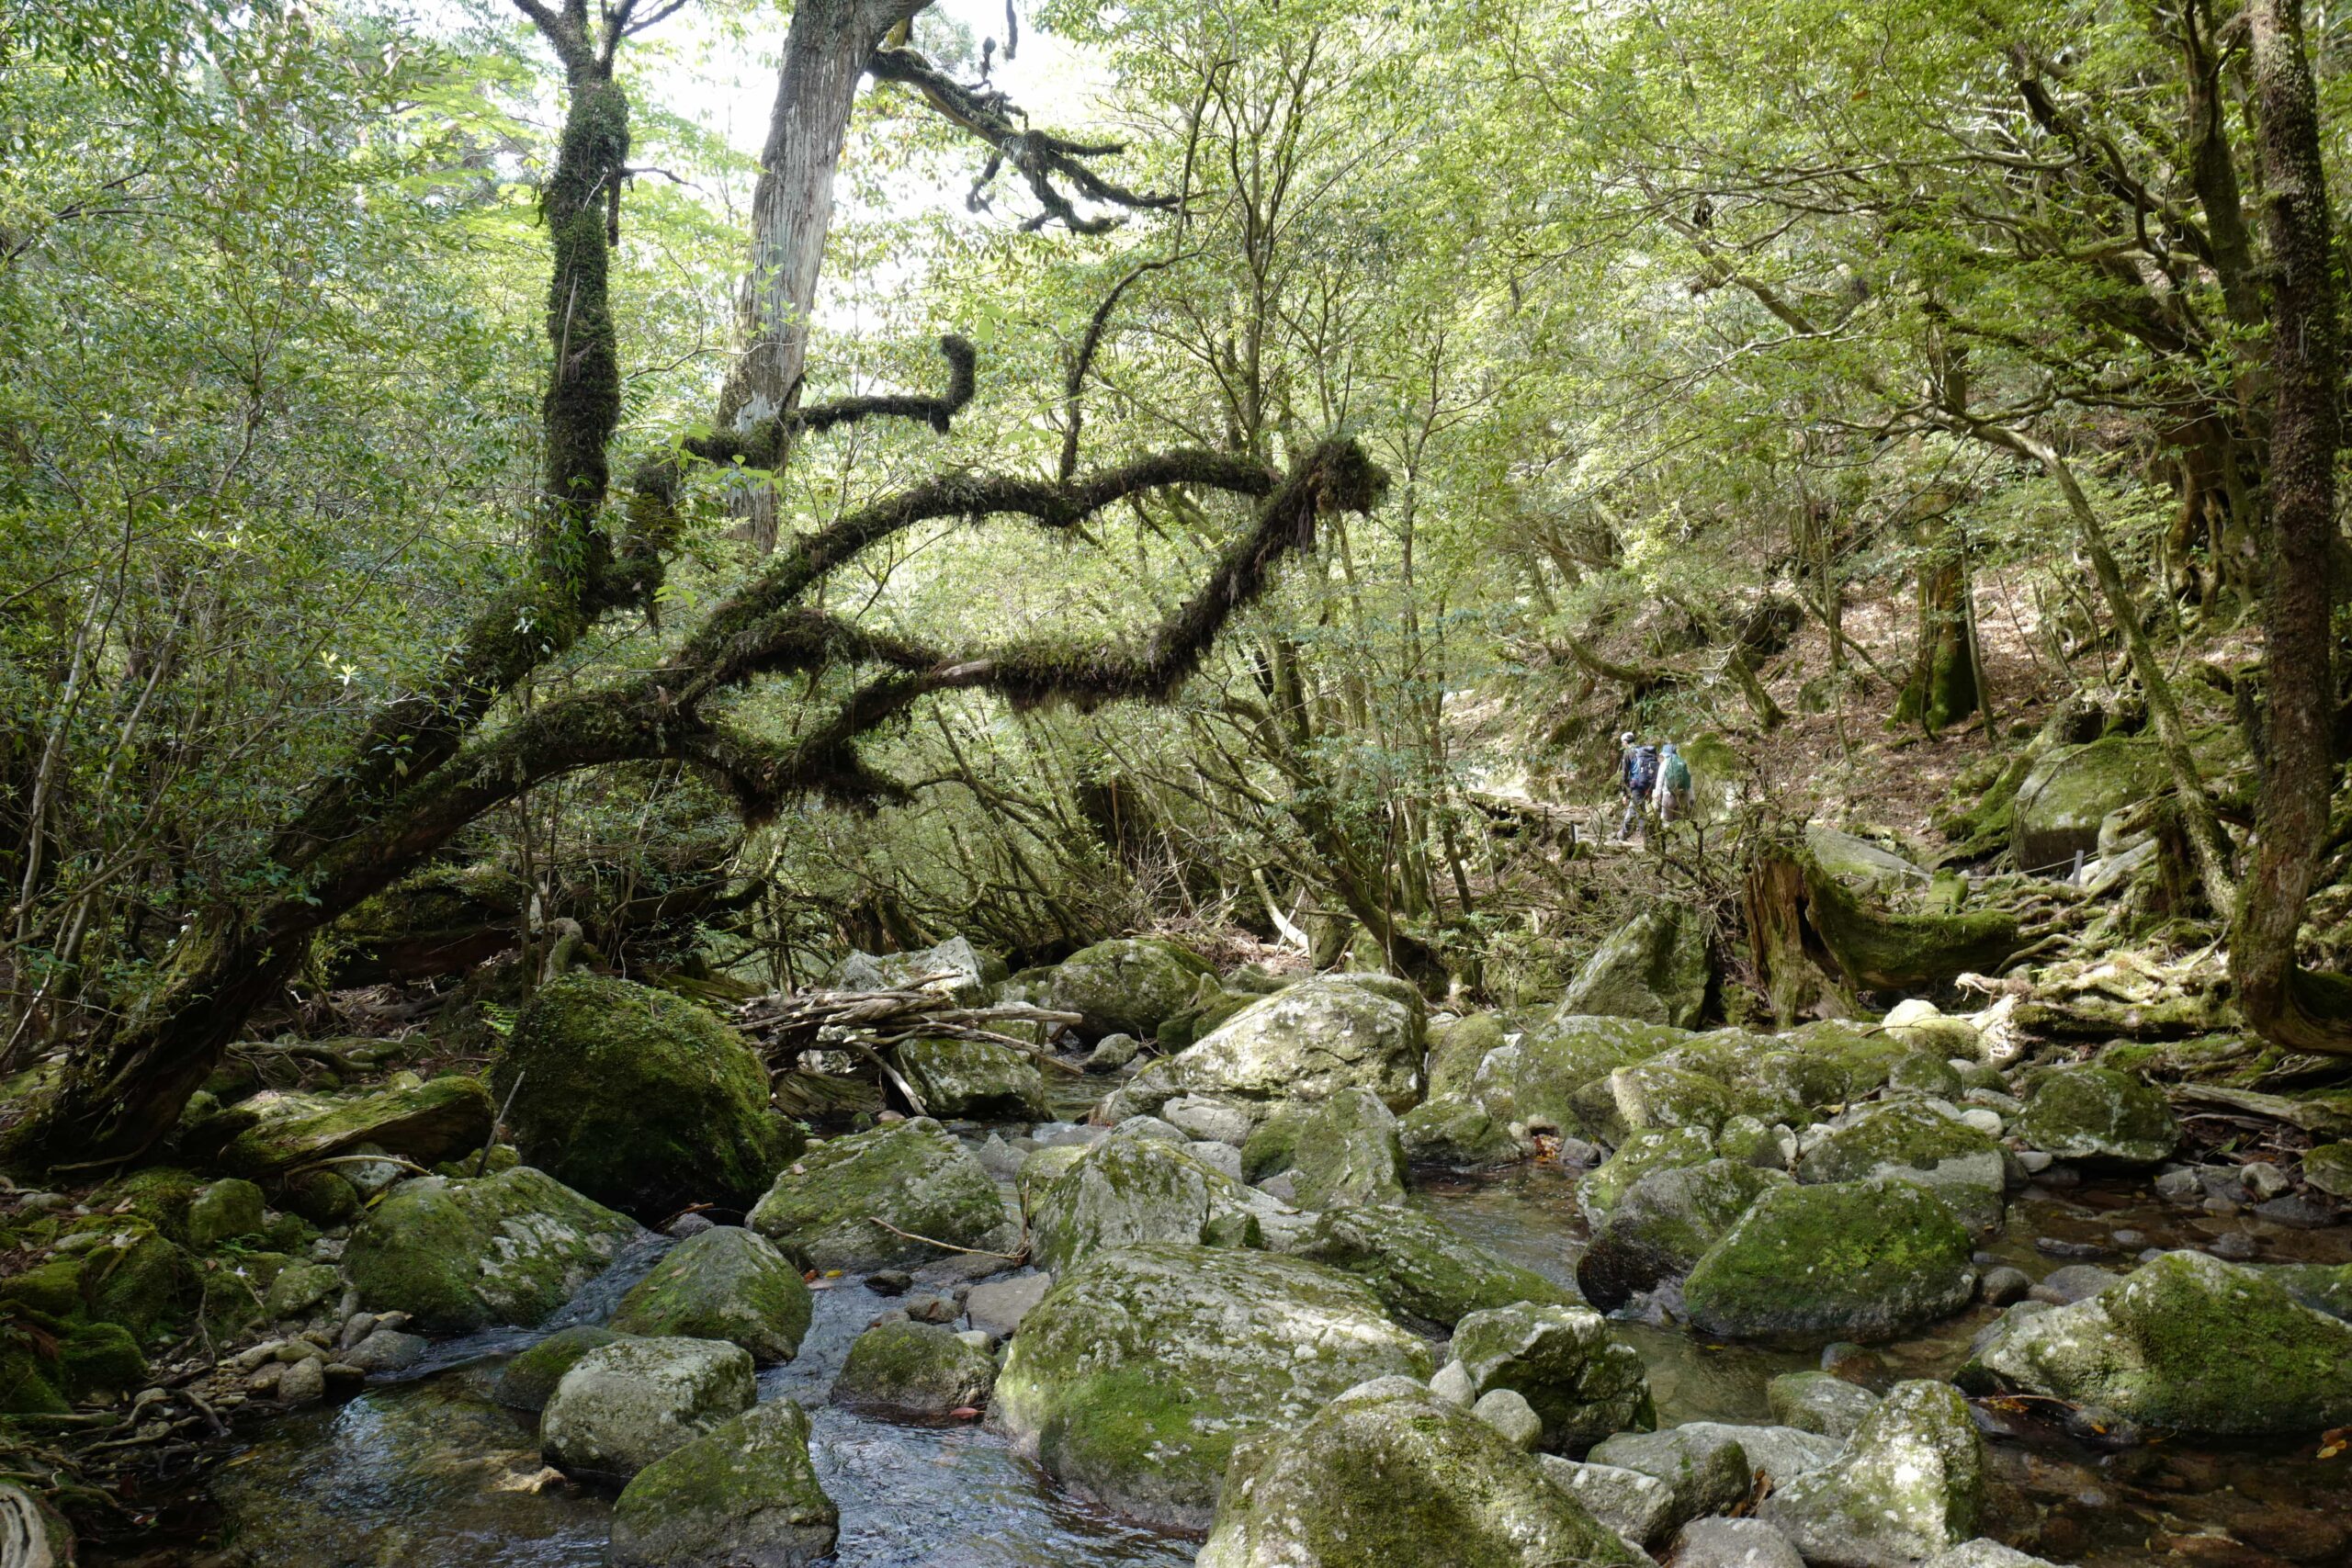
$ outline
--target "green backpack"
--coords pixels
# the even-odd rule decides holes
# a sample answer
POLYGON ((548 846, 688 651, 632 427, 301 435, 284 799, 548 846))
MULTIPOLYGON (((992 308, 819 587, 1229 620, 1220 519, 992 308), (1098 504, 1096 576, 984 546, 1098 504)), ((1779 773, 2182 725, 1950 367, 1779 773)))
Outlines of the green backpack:
POLYGON ((1663 762, 1663 782, 1668 791, 1678 792, 1688 790, 1691 784, 1691 777, 1689 768, 1679 752, 1666 756, 1663 762))

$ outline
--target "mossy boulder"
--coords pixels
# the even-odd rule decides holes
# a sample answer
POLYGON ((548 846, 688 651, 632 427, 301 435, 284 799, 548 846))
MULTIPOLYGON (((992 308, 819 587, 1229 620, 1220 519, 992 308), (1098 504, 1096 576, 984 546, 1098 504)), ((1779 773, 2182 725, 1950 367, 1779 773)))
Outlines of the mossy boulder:
POLYGON ((2105 1067, 2077 1066, 2049 1070, 2032 1082, 2014 1131, 2028 1143, 2060 1158, 2132 1166, 2153 1165, 2168 1157, 2178 1147, 2182 1133, 2163 1093, 2135 1076, 2105 1067))
POLYGON ((1848 1438, 1880 1403, 1880 1396, 1863 1387, 1826 1371, 1809 1371, 1780 1374, 1767 1385, 1767 1401, 1773 1419, 1794 1428, 1838 1439, 1848 1438))
POLYGON ((1763 1503, 1759 1517, 1791 1539, 1808 1563, 1828 1568, 1873 1568, 1920 1562, 1974 1537, 1988 1493, 1983 1446, 1962 1394, 1949 1383, 1921 1380, 1897 1383, 1863 1420, 1832 1464, 1781 1484, 1763 1503))
POLYGON ((268 1286, 264 1303, 264 1314, 273 1322, 303 1317, 340 1293, 345 1284, 340 1271, 332 1264, 302 1262, 280 1269, 268 1286))
POLYGON ((2303 1155, 2300 1165, 2303 1179, 2314 1190, 2339 1198, 2352 1197, 2352 1141, 2317 1144, 2303 1155))
POLYGON ((288 1178, 281 1186, 278 1201, 288 1211, 315 1225, 330 1226, 344 1223, 357 1212, 361 1201, 356 1189, 347 1179, 333 1170, 322 1168, 300 1171, 288 1178))
POLYGON ((65 1316, 82 1307, 83 1255, 53 1258, 35 1268, 0 1279, 0 1301, 52 1316, 65 1316))
POLYGON ((1487 1055, 1506 1043, 1509 1031, 1501 1014, 1487 1012, 1469 1015, 1442 1026, 1431 1025, 1428 1031, 1427 1094, 1431 1099, 1462 1093, 1468 1088, 1487 1055))
POLYGON ((1373 1089, 1359 1087, 1342 1089, 1319 1103, 1298 1124, 1291 1167, 1300 1206, 1317 1210, 1336 1205, 1402 1202, 1408 1168, 1395 1114, 1373 1089))
POLYGON ((1262 1246, 1269 1223, 1280 1229, 1289 1216, 1285 1206, 1196 1158, 1185 1147, 1159 1138, 1116 1134, 1088 1150, 1047 1187, 1030 1198, 1033 1258, 1041 1269, 1060 1272, 1098 1250, 1148 1241, 1197 1243, 1215 1235, 1254 1234, 1262 1246))
POLYGON ((199 1250, 209 1249, 221 1242, 261 1232, 266 1220, 264 1193, 256 1184, 242 1179, 229 1178, 210 1184, 193 1199, 187 1215, 187 1245, 199 1250))
POLYGON ((1451 1227, 1416 1209, 1399 1206, 1351 1207, 1326 1209, 1290 1250, 1296 1256, 1340 1269, 1363 1280, 1394 1315, 1449 1327, 1471 1313, 1521 1303, 1580 1305, 1573 1291, 1468 1242, 1451 1227))
MULTIPOLYGON (((1605 1080, 1609 1107, 1586 1112, 1587 1127, 1612 1143, 1634 1132, 1694 1127, 1713 1133, 1740 1109, 1735 1095, 1721 1081, 1688 1067, 1662 1058, 1613 1070, 1605 1080)), ((1773 1120, 1781 1120, 1784 1112, 1772 1106, 1773 1120)))
POLYGON ((1943 1200, 1913 1183, 1877 1179, 1860 1181, 1773 1188, 1766 1192, 1698 1262, 1683 1283, 1689 1320, 1703 1332, 1726 1337, 1832 1337, 1867 1341, 1886 1339, 1959 1311, 1969 1303, 1974 1288, 1971 1234, 1943 1200))
POLYGON ((934 1324, 907 1321, 880 1323, 867 1329, 853 1345, 831 1392, 833 1404, 873 1414, 899 1416, 934 1417, 986 1404, 998 1370, 993 1356, 964 1341, 952 1328, 934 1324))
POLYGON ((987 1000, 994 987, 1010 977, 1004 962, 957 935, 927 949, 885 954, 854 952, 833 967, 820 983, 821 988, 852 991, 899 990, 927 986, 968 1005, 987 1000))
POLYGON ((1039 1196, 1056 1180, 1086 1156, 1091 1145, 1057 1145, 1032 1150, 1022 1160, 1015 1176, 1015 1185, 1024 1213, 1034 1209, 1039 1196))
POLYGON ((2130 807, 2170 786, 2170 772, 2154 741, 2143 738, 2110 737, 2082 745, 2054 747, 2041 754, 2027 773, 2017 792, 2012 820, 2011 846, 2018 867, 2026 871, 2054 870, 2070 865, 2074 854, 2097 855, 2101 821, 2110 813, 2130 807))
POLYGON ((2174 1251, 2135 1270, 2123 1282, 2071 1305, 2007 1317, 1981 1345, 1961 1381, 1978 1391, 2016 1390, 2101 1405, 2140 1424, 2224 1435, 2295 1434, 2352 1422, 2352 1325, 2299 1303, 2280 1279, 2192 1251, 2174 1251))
POLYGON ((1346 1088, 1368 1088, 1394 1111, 1405 1111, 1421 1100, 1425 1007, 1412 988, 1383 976, 1342 975, 1315 977, 1252 1003, 1180 1054, 1149 1066, 1115 1097, 1123 1111, 1155 1111, 1169 1099, 1191 1093, 1240 1102, 1320 1101, 1346 1088))
POLYGON ((2005 1213, 2006 1169, 2002 1147, 1985 1133, 1917 1101, 1894 1101, 1862 1110, 1805 1153, 1798 1162, 1797 1178, 1806 1183, 1842 1182, 1883 1177, 1915 1183, 1939 1194, 1973 1230, 1986 1232, 1999 1227, 2005 1213))
POLYGON ((71 1405, 55 1385, 56 1366, 38 1356, 28 1345, 12 1340, 0 1342, 0 1416, 21 1415, 62 1415, 70 1412, 71 1405))
POLYGON ((530 1327, 546 1318, 613 1259, 621 1247, 645 1233, 634 1221, 591 1201, 534 1168, 523 1167, 476 1180, 423 1177, 401 1184, 357 1223, 344 1257, 345 1271, 371 1311, 406 1311, 426 1331, 460 1333, 494 1323, 530 1327))
POLYGON ((1120 1513, 1169 1528, 1200 1529, 1209 1525, 1226 1466, 1238 1440, 1295 1425, 1357 1383, 1390 1374, 1426 1379, 1432 1368, 1426 1344, 1390 1321, 1363 1283, 1316 1263, 1259 1252, 1155 1243, 1098 1252, 1062 1277, 1023 1321, 997 1383, 990 1418, 1062 1484, 1120 1513))
POLYGON ((917 1118, 815 1145, 780 1174, 749 1215, 750 1227, 777 1243, 794 1257, 819 1269, 866 1270, 920 1263, 940 1257, 942 1249, 916 1236, 957 1247, 1011 1254, 1019 1243, 1019 1226, 1009 1218, 995 1181, 968 1149, 932 1119, 917 1118))
POLYGON ((699 1005, 666 991, 577 973, 543 987, 518 1018, 492 1075, 501 1098, 513 1094, 509 1128, 524 1159, 602 1203, 655 1220, 699 1201, 740 1209, 752 1203, 802 1145, 801 1133, 770 1108, 767 1073, 748 1041, 699 1005))
POLYGON ((624 1483, 647 1467, 753 1405, 756 1392, 751 1356, 740 1347, 706 1338, 625 1338, 585 1353, 564 1373, 542 1412, 539 1426, 540 1450, 550 1463, 572 1475, 606 1483, 624 1483))
POLYGON ((791 1360, 812 1321, 812 1297, 799 1271, 772 1242, 742 1227, 715 1226, 683 1240, 623 1297, 609 1324, 617 1332, 650 1337, 682 1337, 726 1340, 742 1347, 762 1365, 791 1360))
POLYGON ((925 1111, 933 1116, 1000 1121, 1042 1120, 1047 1113, 1046 1092, 1039 1068, 1030 1057, 1007 1046, 987 1042, 939 1039, 907 1041, 897 1048, 898 1062, 922 1100, 925 1111))
POLYGON ((126 1215, 140 1220, 169 1239, 186 1246, 188 1240, 187 1217, 197 1197, 209 1185, 204 1179, 178 1167, 149 1167, 127 1174, 105 1184, 90 1196, 88 1206, 95 1214, 119 1220, 126 1215))
POLYGON ((1650 1477, 1667 1488, 1671 1512, 1684 1518, 1724 1512, 1746 1501, 1754 1487, 1756 1466, 1736 1429, 1712 1423, 1698 1423, 1651 1432, 1618 1434, 1593 1448, 1591 1461, 1650 1477))
POLYGON ((1724 1158, 1695 1165, 1652 1170, 1623 1192, 1577 1262, 1577 1282, 1586 1301, 1604 1311, 1613 1310, 1634 1296, 1684 1277, 1768 1188, 1790 1183, 1785 1174, 1724 1158))
POLYGON ((1701 912, 1680 904, 1661 902, 1652 905, 1603 942, 1574 977, 1560 1006, 1564 1013, 1628 1018, 1679 1028, 1694 1025, 1704 1010, 1712 981, 1710 921, 1701 912))
POLYGON ((1656 1171, 1706 1164, 1716 1157, 1714 1140, 1705 1128, 1694 1126, 1640 1131, 1628 1137, 1606 1161, 1582 1178, 1577 1188, 1577 1203, 1589 1223, 1597 1227, 1603 1224, 1625 1191, 1645 1177, 1656 1171))
POLYGON ((1569 1563, 1607 1568, 1646 1562, 1490 1426, 1407 1378, 1385 1377, 1349 1390, 1295 1430, 1254 1439, 1235 1453, 1214 1528, 1196 1559, 1200 1568, 1396 1568, 1408 1563, 1444 1563, 1450 1568, 1521 1568, 1569 1563))
POLYGON ((1892 895, 1928 885, 1931 874, 1909 859, 1866 840, 1816 822, 1805 825, 1804 844, 1821 868, 1854 892, 1871 895, 1892 895))
POLYGON ((798 1404, 786 1398, 761 1404, 721 1424, 637 1472, 614 1506, 611 1542, 613 1568, 718 1568, 749 1563, 760 1568, 800 1568, 830 1558, 838 1537, 839 1510, 821 1488, 809 1454, 809 1420, 798 1404))
POLYGON ((1598 1135, 1598 1130, 1587 1126, 1577 1096, 1618 1068, 1644 1062, 1690 1038, 1687 1031, 1634 1020, 1559 1011, 1522 1031, 1518 1039, 1492 1049, 1482 1057, 1463 1096, 1477 1105, 1498 1127, 1598 1135))
POLYGON ((1530 1142, 1515 1135, 1476 1101, 1460 1095, 1427 1100, 1399 1119, 1399 1140, 1409 1163, 1443 1166, 1464 1170, 1501 1165, 1525 1158, 1532 1149, 1530 1142))
POLYGON ((1081 1031, 1092 1039, 1113 1033, 1125 1033, 1150 1040, 1164 1021, 1194 1009, 1204 988, 1213 996, 1218 992, 1214 968, 1199 956, 1173 942, 1146 938, 1111 940, 1080 950, 1056 966, 1043 983, 1043 1005, 1052 1010, 1082 1014, 1081 1031))
POLYGON ((68 1398, 85 1399, 102 1394, 130 1393, 145 1385, 149 1366, 135 1339, 120 1325, 102 1322, 72 1325, 58 1346, 57 1382, 68 1398))
POLYGON ((503 1367, 493 1387, 494 1396, 502 1405, 536 1414, 543 1408, 566 1372, 591 1351, 628 1337, 605 1325, 582 1324, 560 1328, 513 1357, 503 1367))
POLYGON ((80 1281, 81 1296, 90 1319, 119 1323, 145 1343, 183 1324, 201 1303, 202 1288, 199 1269, 186 1250, 154 1229, 132 1220, 118 1223, 107 1231, 107 1240, 83 1258, 80 1281))
POLYGON ((365 1145, 425 1167, 488 1143, 495 1112, 487 1087, 476 1077, 455 1075, 342 1099, 300 1094, 257 1096, 237 1109, 258 1113, 256 1121, 224 1145, 217 1158, 221 1168, 245 1178, 269 1178, 312 1162, 350 1153, 365 1145))
POLYGON ((1579 1452, 1614 1433, 1653 1427, 1656 1419, 1644 1363, 1634 1347, 1615 1337, 1605 1319, 1588 1307, 1524 1303, 1467 1314, 1455 1326, 1450 1354, 1467 1375, 1473 1399, 1500 1388, 1521 1394, 1543 1423, 1541 1445, 1550 1451, 1579 1452))

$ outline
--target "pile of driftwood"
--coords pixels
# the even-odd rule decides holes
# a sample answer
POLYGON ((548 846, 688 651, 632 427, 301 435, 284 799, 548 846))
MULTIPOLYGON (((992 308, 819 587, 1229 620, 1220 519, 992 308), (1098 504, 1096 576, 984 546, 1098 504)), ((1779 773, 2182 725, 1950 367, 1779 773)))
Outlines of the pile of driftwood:
POLYGON ((1025 1055, 1054 1070, 1077 1075, 1080 1068, 1056 1056, 1040 1043, 1081 1021, 1081 1015, 1014 1002, 972 1006, 920 981, 905 988, 874 991, 810 990, 758 997, 739 1006, 734 1023, 761 1049, 777 1089, 778 1102, 789 1110, 804 1106, 819 1111, 848 1106, 854 1099, 811 1079, 863 1077, 866 1069, 894 1088, 915 1114, 927 1114, 923 1099, 897 1062, 899 1047, 912 1040, 958 1040, 997 1044, 1025 1055))

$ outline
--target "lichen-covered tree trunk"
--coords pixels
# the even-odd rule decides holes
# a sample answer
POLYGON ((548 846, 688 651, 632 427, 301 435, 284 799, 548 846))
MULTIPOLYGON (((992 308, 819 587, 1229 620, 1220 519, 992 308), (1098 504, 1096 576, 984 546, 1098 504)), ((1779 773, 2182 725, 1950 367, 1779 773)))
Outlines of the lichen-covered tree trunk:
POLYGON ((2258 812, 2259 839, 2231 934, 2231 964, 2241 1011, 2262 1036, 2295 1050, 2352 1055, 2352 978, 2302 970, 2296 949, 2303 910, 2326 845, 2336 767, 2333 740, 2333 556, 2338 547, 2335 468, 2342 439, 2338 403, 2342 369, 2332 222, 2322 157, 2317 96, 2303 43, 2300 0, 2255 0, 2249 8, 2271 269, 2270 333, 2274 396, 2268 480, 2269 581, 2265 600, 2268 746, 2258 812))
POLYGON ((1964 972, 1996 972, 2021 945, 2017 919, 1996 909, 1942 915, 1874 908, 1841 884, 1802 848, 1775 846, 1762 852, 1748 870, 1742 897, 1752 956, 1776 1015, 1785 1024, 1804 1016, 1842 1016, 1853 1010, 1858 992, 1866 989, 1899 991, 1948 983, 1964 972))
POLYGON ((1890 720, 1896 726, 1916 724, 1930 737, 1976 713, 1981 703, 1968 603, 1970 581, 1963 555, 1950 527, 1939 525, 1936 547, 1920 564, 1917 586, 1917 629, 1913 667, 1890 720))

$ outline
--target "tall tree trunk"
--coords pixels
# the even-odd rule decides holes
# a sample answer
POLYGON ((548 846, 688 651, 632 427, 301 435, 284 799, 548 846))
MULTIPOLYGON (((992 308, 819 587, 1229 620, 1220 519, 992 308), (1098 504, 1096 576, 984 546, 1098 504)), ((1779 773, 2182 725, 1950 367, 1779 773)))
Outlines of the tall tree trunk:
POLYGON ((2337 401, 2342 374, 2338 303, 2315 89, 2302 39, 2300 0, 2252 0, 2249 10, 2271 277, 2269 313, 2274 393, 2267 494, 2270 577, 2265 600, 2268 745, 2258 811, 2258 842, 2232 931, 2231 962, 2241 1013, 2264 1038, 2298 1050, 2352 1055, 2352 979, 2301 970, 2297 962, 2297 933, 2326 840, 2335 769, 2333 744, 2333 554, 2337 546, 2335 468, 2342 440, 2337 401))

